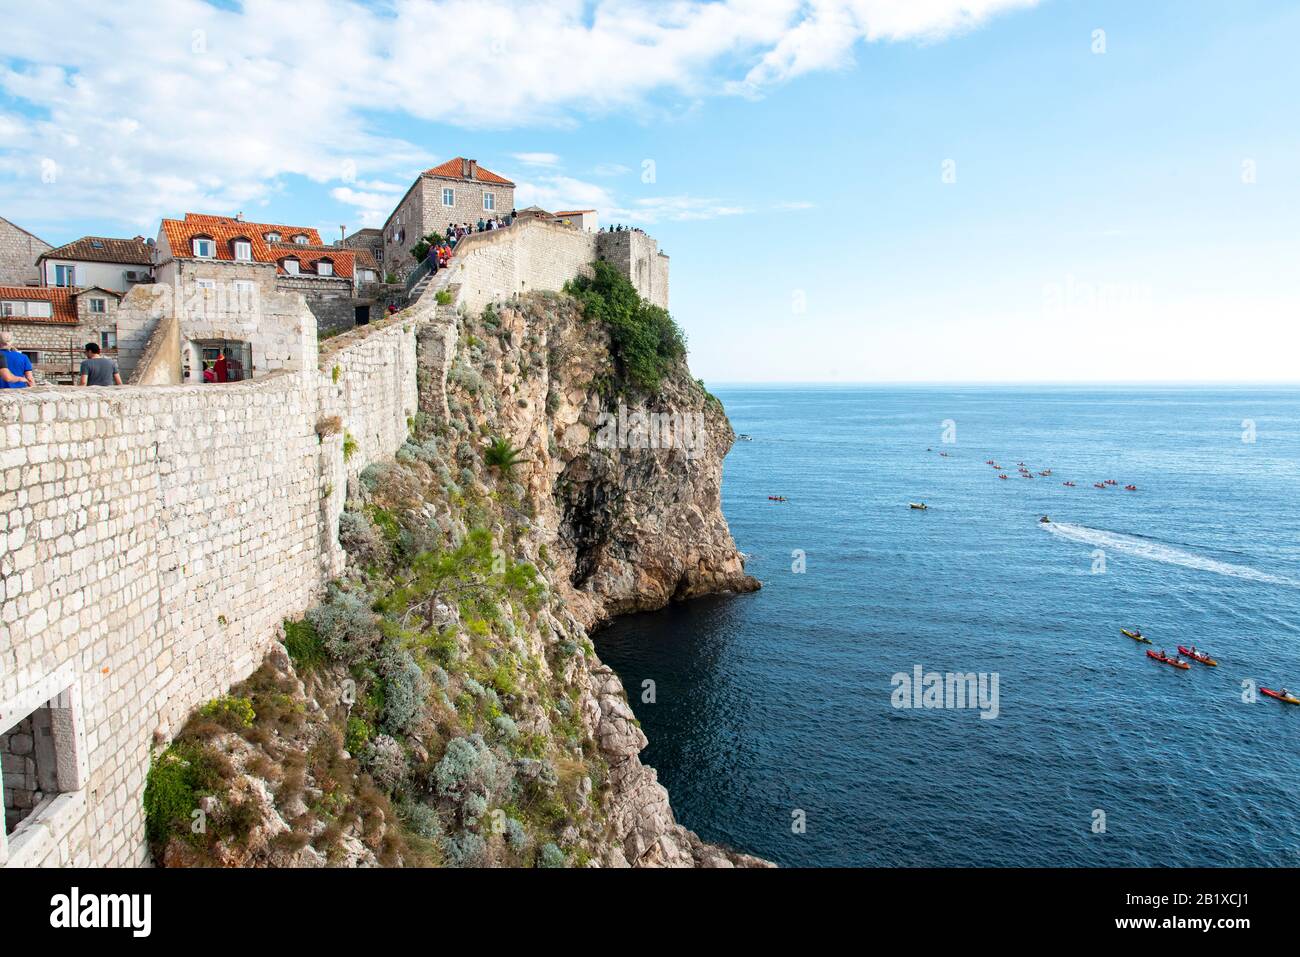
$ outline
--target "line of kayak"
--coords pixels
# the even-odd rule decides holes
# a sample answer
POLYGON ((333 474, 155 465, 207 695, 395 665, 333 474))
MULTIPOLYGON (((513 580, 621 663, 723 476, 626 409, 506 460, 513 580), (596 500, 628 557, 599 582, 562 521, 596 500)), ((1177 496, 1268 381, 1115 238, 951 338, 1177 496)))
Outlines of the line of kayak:
MULTIPOLYGON (((1210 667, 1218 667, 1218 661, 1210 655, 1192 646, 1177 645, 1178 655, 1170 656, 1162 649, 1158 651, 1149 649, 1145 652, 1148 658, 1181 670, 1191 670, 1189 659, 1210 667)), ((1300 705, 1300 698, 1293 695, 1286 689, 1276 690, 1262 687, 1258 690, 1265 695, 1285 703, 1300 705)), ((1152 644, 1151 640, 1141 633, 1140 629, 1121 629, 1121 634, 1140 643, 1152 644)))

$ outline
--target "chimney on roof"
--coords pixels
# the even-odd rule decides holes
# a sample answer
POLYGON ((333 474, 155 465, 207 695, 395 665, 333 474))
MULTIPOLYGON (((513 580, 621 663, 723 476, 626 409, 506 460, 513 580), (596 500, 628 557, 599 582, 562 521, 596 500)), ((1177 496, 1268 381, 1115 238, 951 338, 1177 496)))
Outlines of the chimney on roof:
POLYGON ((236 221, 242 222, 244 218, 242 210, 235 216, 236 221))

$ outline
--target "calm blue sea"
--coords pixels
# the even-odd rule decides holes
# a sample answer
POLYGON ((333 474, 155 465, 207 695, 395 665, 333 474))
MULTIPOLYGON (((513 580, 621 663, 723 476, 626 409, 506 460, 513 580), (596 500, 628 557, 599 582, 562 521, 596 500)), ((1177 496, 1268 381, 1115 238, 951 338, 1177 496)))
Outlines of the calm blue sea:
POLYGON ((724 511, 763 591, 751 596, 707 599, 621 620, 595 637, 599 653, 621 675, 650 742, 642 758, 660 771, 680 821, 704 837, 790 865, 1300 865, 1300 706, 1243 701, 1243 681, 1300 690, 1300 390, 973 388, 719 388, 736 431, 754 437, 736 444, 725 464, 724 511), (891 706, 892 675, 925 671, 997 673, 1000 715, 984 721, 976 710, 901 710, 891 706), (1221 666, 1183 672, 1152 661, 1118 629, 1135 623, 1167 649, 1191 642, 1217 656, 1221 666), (1092 482, 1111 478, 1140 490, 1095 489, 1092 482), (656 703, 640 701, 644 679, 655 681, 656 703), (1053 477, 1018 478, 1019 462, 1053 477), (796 549, 806 555, 806 572, 792 572, 796 549), (955 444, 942 443, 946 420, 955 424, 955 444), (1244 420, 1254 421, 1255 442, 1243 442, 1244 420), (799 810, 807 821, 804 834, 791 829, 799 810), (998 481, 990 457, 1012 477, 998 481))

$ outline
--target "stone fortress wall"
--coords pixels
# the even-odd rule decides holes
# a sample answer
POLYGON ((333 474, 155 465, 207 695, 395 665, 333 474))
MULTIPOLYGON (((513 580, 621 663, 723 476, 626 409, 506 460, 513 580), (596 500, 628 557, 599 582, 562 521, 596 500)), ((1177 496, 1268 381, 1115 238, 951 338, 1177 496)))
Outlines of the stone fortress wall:
POLYGON ((658 252, 657 242, 646 234, 630 231, 611 233, 591 233, 568 226, 535 219, 522 218, 506 229, 473 234, 460 241, 451 264, 437 274, 434 285, 442 288, 459 284, 462 303, 473 313, 491 302, 506 300, 516 294, 538 290, 558 290, 596 259, 607 259, 626 275, 644 298, 657 305, 668 308, 668 256, 658 252))
MULTIPOLYGON (((342 335, 321 364, 220 386, 127 386, 122 388, 5 390, 0 397, 0 731, 61 716, 53 742, 60 768, 55 795, 45 792, 20 829, 0 843, 0 865, 138 865, 147 863, 141 796, 153 746, 168 741, 192 709, 253 673, 284 618, 298 616, 312 604, 324 582, 343 567, 336 533, 349 475, 395 452, 406 437, 408 418, 416 412, 415 329, 430 317, 417 308, 392 321, 342 335), (344 462, 344 433, 354 435, 357 450, 344 462), (337 415, 337 431, 321 425, 337 415)), ((14 784, 15 800, 33 803, 29 761, 3 779, 14 784)), ((18 734, 16 745, 25 750, 29 735, 18 734)))
MULTIPOLYGON (((142 794, 152 753, 170 740, 192 710, 254 672, 285 619, 300 616, 344 565, 336 535, 349 484, 367 464, 390 458, 404 442, 417 409, 445 415, 445 377, 456 343, 455 312, 536 289, 558 290, 599 255, 597 235, 543 222, 522 222, 509 229, 464 240, 455 260, 406 311, 317 344, 314 318, 300 298, 291 310, 277 297, 267 319, 277 365, 261 378, 219 385, 174 385, 182 316, 156 316, 138 288, 125 301, 127 350, 140 361, 142 383, 109 389, 45 388, 0 391, 0 741, 5 753, 6 815, 22 825, 0 840, 0 866, 58 865, 127 866, 148 864, 142 794), (438 291, 451 293, 449 305, 435 305, 438 291)), ((213 333, 258 336, 239 316, 238 329, 213 328, 213 333)), ((650 290, 666 299, 666 283, 650 290)))

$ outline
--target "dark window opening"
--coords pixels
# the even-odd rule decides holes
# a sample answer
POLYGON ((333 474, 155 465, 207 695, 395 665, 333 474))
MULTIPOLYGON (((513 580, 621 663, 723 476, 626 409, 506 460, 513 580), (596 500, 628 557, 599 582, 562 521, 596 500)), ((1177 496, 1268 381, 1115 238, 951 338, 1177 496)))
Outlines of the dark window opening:
POLYGON ((24 820, 59 792, 57 743, 52 710, 48 702, 0 734, 0 768, 3 772, 5 835, 12 834, 24 820))

